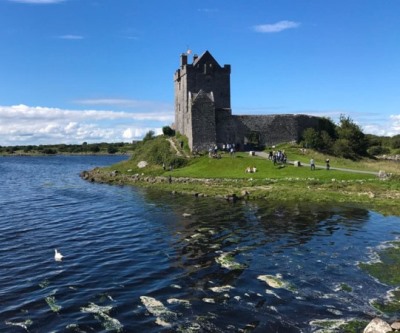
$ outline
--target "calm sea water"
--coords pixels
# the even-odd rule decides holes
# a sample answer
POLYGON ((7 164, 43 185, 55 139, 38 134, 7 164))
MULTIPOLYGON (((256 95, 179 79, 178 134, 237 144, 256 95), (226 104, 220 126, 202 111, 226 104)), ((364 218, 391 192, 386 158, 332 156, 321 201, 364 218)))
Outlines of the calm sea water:
POLYGON ((79 179, 79 171, 114 163, 123 157, 85 156, 74 157, 52 156, 48 157, 0 157, 0 332, 312 332, 321 328, 310 323, 322 319, 338 320, 355 318, 369 320, 378 313, 370 305, 371 299, 382 299, 390 288, 378 282, 359 269, 357 263, 370 261, 383 243, 397 239, 400 234, 400 218, 383 216, 372 211, 356 207, 281 204, 273 205, 267 202, 239 202, 234 204, 212 199, 178 196, 141 189, 89 183, 79 179), (61 263, 54 260, 54 248, 59 249, 65 257, 61 263), (281 281, 280 288, 275 288, 273 281, 281 281), (345 283, 352 291, 341 290, 345 283))

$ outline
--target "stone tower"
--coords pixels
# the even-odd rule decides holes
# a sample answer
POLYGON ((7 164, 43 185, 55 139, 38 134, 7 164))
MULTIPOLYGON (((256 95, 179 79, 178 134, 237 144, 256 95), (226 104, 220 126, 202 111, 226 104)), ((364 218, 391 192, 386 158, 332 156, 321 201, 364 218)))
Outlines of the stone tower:
POLYGON ((175 73, 174 79, 175 91, 175 127, 178 132, 188 137, 189 143, 189 147, 193 150, 206 150, 212 145, 217 144, 217 134, 216 113, 222 110, 231 114, 230 90, 230 77, 231 69, 230 65, 220 66, 210 53, 206 51, 200 57, 193 55, 193 63, 189 65, 187 54, 182 54, 180 60, 180 67, 175 73))
POLYGON ((216 145, 221 148, 225 144, 232 144, 238 149, 250 149, 254 144, 259 147, 273 145, 284 142, 298 141, 301 137, 304 130, 311 127, 317 130, 324 127, 325 119, 313 116, 296 114, 254 115, 232 115, 230 96, 230 83, 231 65, 220 66, 210 53, 207 51, 200 56, 194 55, 192 64, 188 64, 188 54, 181 54, 180 65, 174 76, 175 94, 175 127, 176 131, 186 136, 191 150, 204 151, 216 145))

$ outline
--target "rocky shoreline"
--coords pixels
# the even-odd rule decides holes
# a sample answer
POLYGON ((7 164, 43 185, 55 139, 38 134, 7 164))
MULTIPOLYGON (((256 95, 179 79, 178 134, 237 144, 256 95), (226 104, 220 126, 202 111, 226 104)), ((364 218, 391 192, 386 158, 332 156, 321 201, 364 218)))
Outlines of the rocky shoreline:
MULTIPOLYGON (((100 168, 96 168, 90 171, 82 171, 79 176, 86 181, 104 183, 111 183, 120 185, 135 184, 173 184, 198 184, 207 186, 228 184, 237 184, 239 181, 235 179, 214 179, 181 177, 149 176, 138 174, 128 175, 122 174, 115 170, 107 173, 102 172, 100 168)), ((222 195, 215 195, 216 198, 223 199, 230 201, 234 201, 247 198, 248 199, 250 193, 246 190, 242 190, 240 194, 233 193, 222 195)), ((194 192, 189 194, 191 194, 197 197, 208 197, 208 194, 199 192, 194 192)), ((171 194, 178 194, 177 190, 173 190, 171 194)))
POLYGON ((363 333, 381 333, 396 332, 400 331, 400 321, 395 321, 391 324, 379 318, 374 318, 367 326, 364 330, 363 333))
POLYGON ((396 161, 400 161, 400 155, 398 154, 396 155, 383 155, 377 156, 378 159, 387 160, 396 161))

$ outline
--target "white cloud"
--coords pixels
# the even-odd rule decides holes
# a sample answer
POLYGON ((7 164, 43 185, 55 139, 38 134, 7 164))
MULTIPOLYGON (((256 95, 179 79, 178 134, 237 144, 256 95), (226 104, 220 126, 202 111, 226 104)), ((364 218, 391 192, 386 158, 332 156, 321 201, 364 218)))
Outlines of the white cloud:
POLYGON ((264 33, 276 33, 289 29, 298 28, 300 25, 300 23, 291 21, 284 20, 276 23, 270 24, 257 25, 252 28, 257 32, 264 33))
POLYGON ((147 127, 149 128, 128 128, 124 130, 122 135, 124 139, 129 141, 131 140, 135 140, 143 138, 145 135, 147 133, 152 130, 153 131, 155 132, 155 136, 156 135, 162 134, 162 128, 156 128, 156 129, 147 127))
POLYGON ((84 39, 84 37, 79 35, 72 35, 68 34, 70 35, 64 35, 57 37, 61 39, 72 40, 80 40, 84 39))
POLYGON ((10 2, 14 2, 28 4, 55 4, 60 3, 66 1, 64 0, 7 0, 10 2))
POLYGON ((163 126, 172 124, 174 117, 172 112, 135 112, 100 110, 72 110, 44 107, 34 107, 23 105, 0 106, 0 145, 5 146, 11 145, 75 143, 88 142, 117 142, 135 139, 140 139, 150 130, 160 133, 163 126))
POLYGON ((111 98, 98 98, 96 99, 88 99, 76 100, 75 103, 83 105, 101 106, 116 107, 132 108, 155 109, 167 109, 171 108, 169 104, 165 104, 158 102, 142 100, 127 99, 111 98))

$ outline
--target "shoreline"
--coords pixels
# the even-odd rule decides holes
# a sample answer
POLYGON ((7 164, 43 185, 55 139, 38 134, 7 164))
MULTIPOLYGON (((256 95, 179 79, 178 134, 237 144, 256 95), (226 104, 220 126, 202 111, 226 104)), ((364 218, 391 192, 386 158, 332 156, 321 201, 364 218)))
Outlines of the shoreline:
POLYGON ((118 171, 102 168, 97 168, 81 172, 80 177, 85 181, 123 186, 133 186, 156 189, 168 193, 220 199, 229 201, 248 200, 267 200, 273 202, 296 202, 350 204, 356 205, 375 210, 385 215, 393 215, 400 216, 400 208, 396 203, 400 198, 400 191, 391 189, 381 185, 383 181, 379 179, 342 181, 333 179, 328 182, 322 182, 309 179, 298 179, 294 178, 280 179, 249 179, 213 178, 173 177, 172 173, 166 176, 152 176, 141 174, 125 174, 118 171))
POLYGON ((65 153, 47 154, 41 153, 43 154, 36 153, 28 154, 30 153, 4 154, 0 154, 0 157, 43 157, 50 156, 48 157, 55 156, 125 156, 129 157, 132 156, 132 153, 114 153, 112 154, 104 152, 105 153, 94 153, 90 152, 92 153, 65 153))

